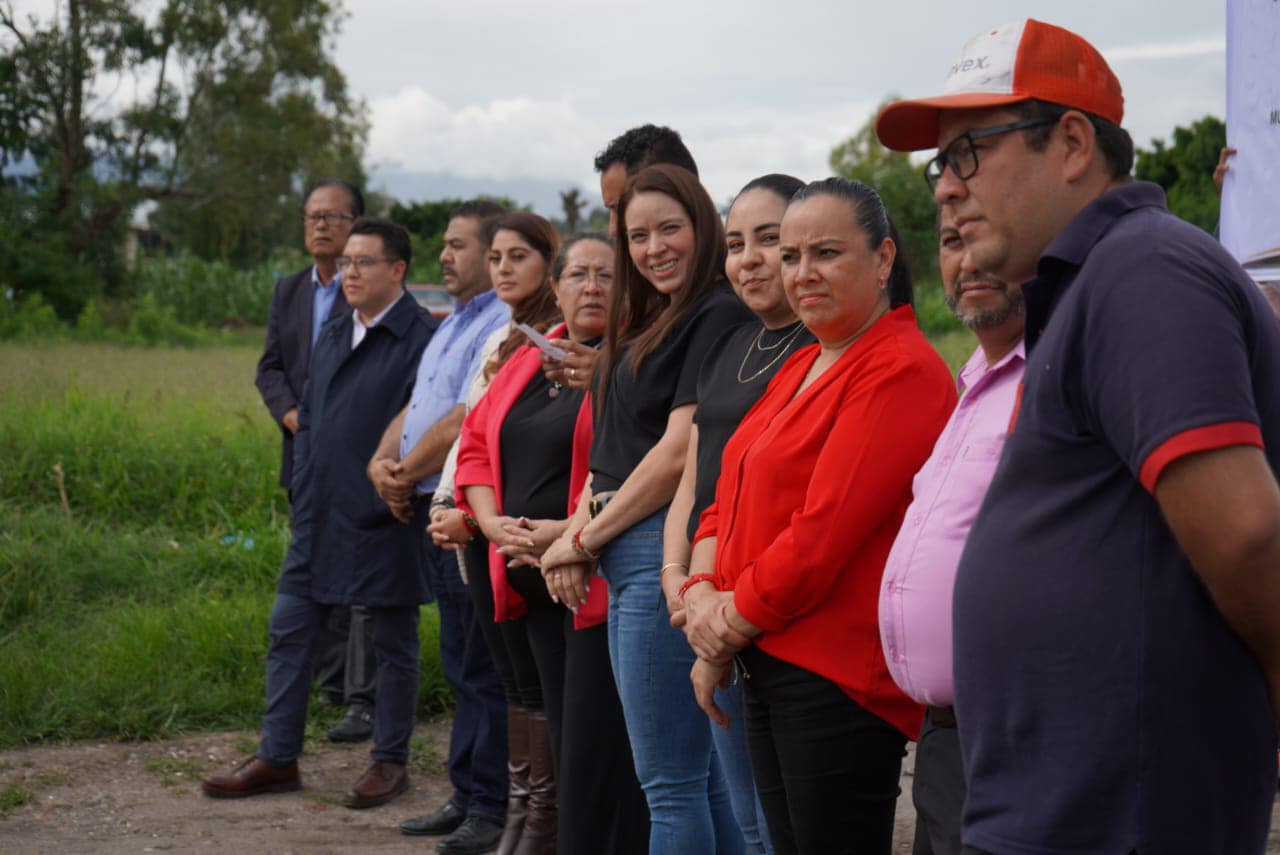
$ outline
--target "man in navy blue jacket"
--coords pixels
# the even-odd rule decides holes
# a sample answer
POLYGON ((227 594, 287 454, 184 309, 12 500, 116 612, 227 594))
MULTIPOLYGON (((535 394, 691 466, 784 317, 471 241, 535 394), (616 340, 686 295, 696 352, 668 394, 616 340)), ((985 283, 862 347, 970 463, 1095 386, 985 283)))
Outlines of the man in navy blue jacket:
POLYGON ((402 288, 411 253, 408 232, 387 220, 361 219, 354 224, 342 258, 344 295, 353 310, 328 321, 317 338, 299 413, 293 476, 292 534, 271 619, 262 740, 255 755, 232 771, 211 776, 202 783, 205 794, 215 797, 240 797, 300 788, 296 759, 302 750, 310 679, 309 657, 331 609, 356 605, 369 607, 377 656, 377 705, 373 729, 372 765, 345 796, 346 806, 360 809, 385 803, 409 788, 405 767, 418 693, 418 616, 420 604, 429 601, 423 551, 426 502, 414 504, 408 524, 398 521, 364 475, 384 425, 409 401, 419 360, 437 324, 402 288))

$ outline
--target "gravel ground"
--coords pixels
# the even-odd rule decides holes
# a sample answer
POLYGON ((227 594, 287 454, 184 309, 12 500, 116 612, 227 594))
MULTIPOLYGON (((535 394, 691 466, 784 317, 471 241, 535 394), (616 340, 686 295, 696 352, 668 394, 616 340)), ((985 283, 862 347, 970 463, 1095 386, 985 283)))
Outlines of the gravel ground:
MULTIPOLYGON (((208 734, 144 743, 91 743, 27 748, 0 752, 0 853, 125 853, 210 851, 292 853, 418 853, 435 851, 431 839, 403 837, 395 827, 400 820, 432 811, 451 794, 441 759, 446 755, 449 720, 445 718, 419 723, 415 734, 411 792, 387 805, 359 812, 342 807, 340 797, 368 765, 368 745, 340 746, 321 741, 309 742, 302 762, 303 791, 238 800, 213 800, 199 793, 199 780, 208 772, 233 766, 253 749, 253 734, 236 732, 208 734), (14 805, 20 792, 28 800, 14 805)), ((894 853, 910 853, 914 818, 909 796, 914 757, 910 750, 904 762, 894 845, 894 853)), ((1274 817, 1268 853, 1280 853, 1280 825, 1274 817)))

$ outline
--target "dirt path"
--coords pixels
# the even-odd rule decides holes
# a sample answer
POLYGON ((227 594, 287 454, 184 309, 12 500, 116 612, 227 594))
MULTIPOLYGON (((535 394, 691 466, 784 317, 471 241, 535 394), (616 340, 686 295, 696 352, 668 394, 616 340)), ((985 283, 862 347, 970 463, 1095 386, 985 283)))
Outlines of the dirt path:
MULTIPOLYGON (((446 755, 449 719, 420 722, 414 736, 411 793, 383 807, 357 812, 342 807, 340 797, 366 767, 368 745, 341 746, 310 739, 302 763, 305 787, 301 792, 238 800, 212 800, 200 795, 198 781, 210 771, 229 767, 253 749, 251 733, 217 733, 146 743, 95 743, 31 748, 0 752, 0 853, 144 853, 148 852, 325 853, 370 852, 413 855, 434 851, 433 839, 404 837, 395 829, 399 820, 433 811, 451 794, 441 759, 446 755)), ((910 750, 904 762, 894 853, 910 853, 914 816, 909 797, 914 757, 910 750)), ((1274 814, 1268 853, 1280 853, 1280 826, 1274 814)))

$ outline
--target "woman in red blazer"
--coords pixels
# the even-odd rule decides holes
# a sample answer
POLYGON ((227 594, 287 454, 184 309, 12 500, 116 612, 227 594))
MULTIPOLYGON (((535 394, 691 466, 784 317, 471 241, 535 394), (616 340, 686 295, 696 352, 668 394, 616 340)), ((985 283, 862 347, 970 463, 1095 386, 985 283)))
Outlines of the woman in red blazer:
MULTIPOLYGON (((531 777, 554 774, 558 790, 558 830, 535 827, 539 814, 531 811, 516 853, 642 852, 648 826, 647 809, 635 775, 620 704, 610 670, 605 623, 608 605, 607 588, 600 579, 590 586, 586 600, 572 612, 550 598, 538 564, 539 556, 565 529, 585 484, 593 434, 590 396, 544 375, 538 347, 525 345, 495 375, 485 395, 468 414, 461 433, 456 480, 459 506, 467 508, 490 544, 488 570, 493 590, 496 621, 521 618, 538 671, 556 769, 531 770, 531 777)), ((590 346, 598 344, 604 328, 608 290, 612 287, 614 256, 609 238, 598 234, 578 234, 564 241, 551 265, 551 285, 566 322, 550 335, 590 346)), ((542 752, 530 753, 535 765, 542 752)))
POLYGON ((877 621, 878 591, 885 561, 909 500, 912 477, 927 457, 956 400, 950 373, 919 330, 912 312, 909 277, 894 273, 896 249, 882 203, 874 190, 858 182, 832 178, 809 185, 791 199, 780 229, 783 284, 790 304, 819 342, 797 352, 779 372, 725 447, 715 503, 704 513, 695 540, 690 579, 685 585, 686 632, 699 658, 691 674, 700 707, 719 718, 711 691, 727 674, 735 654, 745 681, 746 732, 754 775, 776 852, 889 853, 904 741, 915 737, 922 711, 893 683, 882 655, 877 621))

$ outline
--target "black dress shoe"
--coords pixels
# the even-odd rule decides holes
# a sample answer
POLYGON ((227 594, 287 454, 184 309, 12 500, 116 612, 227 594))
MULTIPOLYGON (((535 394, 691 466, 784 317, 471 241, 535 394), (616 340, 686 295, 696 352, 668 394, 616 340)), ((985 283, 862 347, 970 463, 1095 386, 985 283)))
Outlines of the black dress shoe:
POLYGON ((360 742, 371 738, 373 731, 373 714, 371 710, 354 706, 349 708, 343 719, 327 731, 327 735, 330 740, 336 742, 360 742))
POLYGON ((493 819, 480 816, 469 816, 455 831, 437 844, 436 851, 444 855, 478 855, 495 851, 502 836, 503 824, 493 819))
POLYGON ((399 827, 402 834, 416 836, 441 835, 449 834, 462 825, 466 817, 464 813, 451 802, 447 802, 442 808, 427 816, 409 819, 401 823, 399 827))

